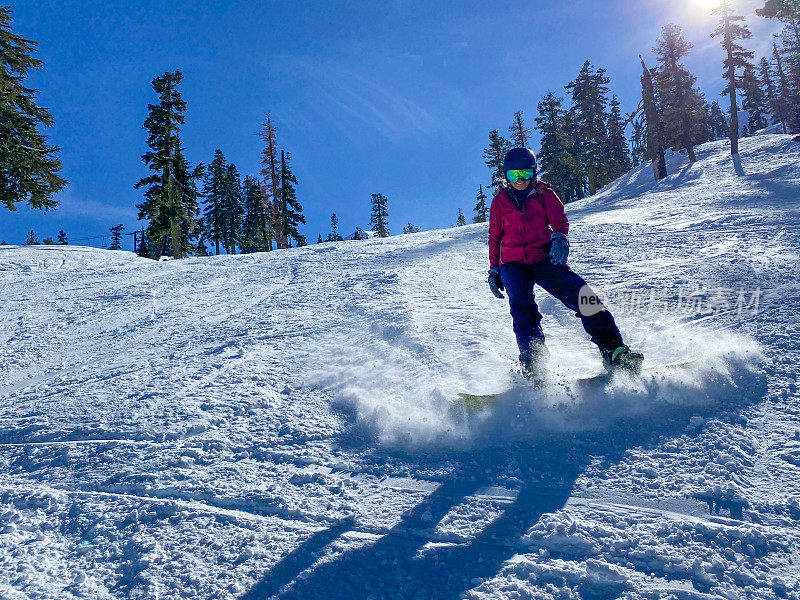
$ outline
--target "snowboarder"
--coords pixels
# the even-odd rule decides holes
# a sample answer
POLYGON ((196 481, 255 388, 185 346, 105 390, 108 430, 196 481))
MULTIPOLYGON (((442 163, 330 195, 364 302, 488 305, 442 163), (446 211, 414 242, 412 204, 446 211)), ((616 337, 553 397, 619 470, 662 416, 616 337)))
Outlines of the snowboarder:
POLYGON ((550 185, 537 179, 536 155, 529 149, 518 147, 508 151, 504 158, 503 166, 506 182, 492 202, 490 210, 489 245, 490 266, 488 283, 493 295, 503 299, 502 290, 508 294, 513 326, 520 352, 519 359, 523 373, 527 378, 538 379, 542 376, 542 365, 548 355, 541 323, 542 316, 535 301, 534 284, 538 285, 558 299, 581 319, 585 330, 600 350, 604 365, 609 370, 620 368, 635 372, 639 370, 644 355, 632 351, 624 343, 613 317, 583 279, 569 268, 567 261, 569 250, 568 223, 563 204, 550 185))

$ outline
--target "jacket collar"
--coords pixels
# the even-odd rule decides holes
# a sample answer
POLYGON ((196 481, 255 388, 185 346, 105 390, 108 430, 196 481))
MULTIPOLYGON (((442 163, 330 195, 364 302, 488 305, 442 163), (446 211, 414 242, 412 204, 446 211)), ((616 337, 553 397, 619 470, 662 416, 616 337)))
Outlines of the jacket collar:
POLYGON ((521 211, 525 202, 533 196, 539 193, 540 189, 540 182, 537 180, 534 184, 529 187, 528 192, 524 199, 520 201, 516 195, 512 193, 510 186, 505 185, 500 189, 516 207, 521 211))

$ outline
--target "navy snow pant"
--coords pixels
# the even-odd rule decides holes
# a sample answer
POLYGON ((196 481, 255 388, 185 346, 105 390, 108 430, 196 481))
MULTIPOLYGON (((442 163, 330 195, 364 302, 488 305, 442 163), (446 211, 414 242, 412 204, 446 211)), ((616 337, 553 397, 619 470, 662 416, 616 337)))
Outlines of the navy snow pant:
POLYGON ((621 334, 610 312, 601 305, 600 301, 588 287, 584 279, 575 273, 567 266, 556 266, 546 259, 535 264, 505 263, 500 267, 501 279, 509 298, 510 310, 513 321, 513 326, 520 352, 524 353, 531 350, 533 344, 544 342, 544 335, 540 323, 542 316, 535 301, 534 284, 538 285, 559 300, 580 318, 586 332, 591 336, 591 340, 603 350, 613 350, 622 345, 621 334), (580 310, 579 301, 582 293, 584 301, 590 297, 589 303, 602 308, 599 310, 580 310))

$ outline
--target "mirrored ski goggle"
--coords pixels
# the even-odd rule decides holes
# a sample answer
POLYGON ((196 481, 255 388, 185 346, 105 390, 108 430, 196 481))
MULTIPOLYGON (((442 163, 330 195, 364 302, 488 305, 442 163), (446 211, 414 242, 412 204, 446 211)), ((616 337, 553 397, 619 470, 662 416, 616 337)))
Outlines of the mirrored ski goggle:
POLYGON ((506 176, 508 181, 513 183, 522 180, 529 180, 533 178, 534 174, 534 169, 518 169, 516 170, 510 170, 506 171, 506 176))

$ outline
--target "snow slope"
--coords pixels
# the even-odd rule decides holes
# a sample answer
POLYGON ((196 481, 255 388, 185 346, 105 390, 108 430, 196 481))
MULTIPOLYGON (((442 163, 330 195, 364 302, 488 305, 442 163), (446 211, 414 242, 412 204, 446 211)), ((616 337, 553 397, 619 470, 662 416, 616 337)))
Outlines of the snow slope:
POLYGON ((798 393, 800 271, 800 145, 787 136, 765 135, 741 140, 741 161, 734 164, 723 141, 700 146, 696 165, 674 154, 667 179, 655 183, 644 165, 593 197, 570 205, 572 266, 606 297, 629 344, 644 351, 648 367, 641 377, 584 386, 575 378, 600 371, 600 361, 576 318, 542 292, 538 296, 551 353, 552 379, 542 391, 530 391, 515 372, 516 354, 507 303, 495 299, 486 288, 486 224, 367 241, 328 243, 280 252, 155 263, 126 253, 75 247, 0 247, 0 598, 9 598, 494 598, 800 598, 800 397, 798 393), (492 410, 469 412, 454 400, 458 392, 504 392, 492 410))

